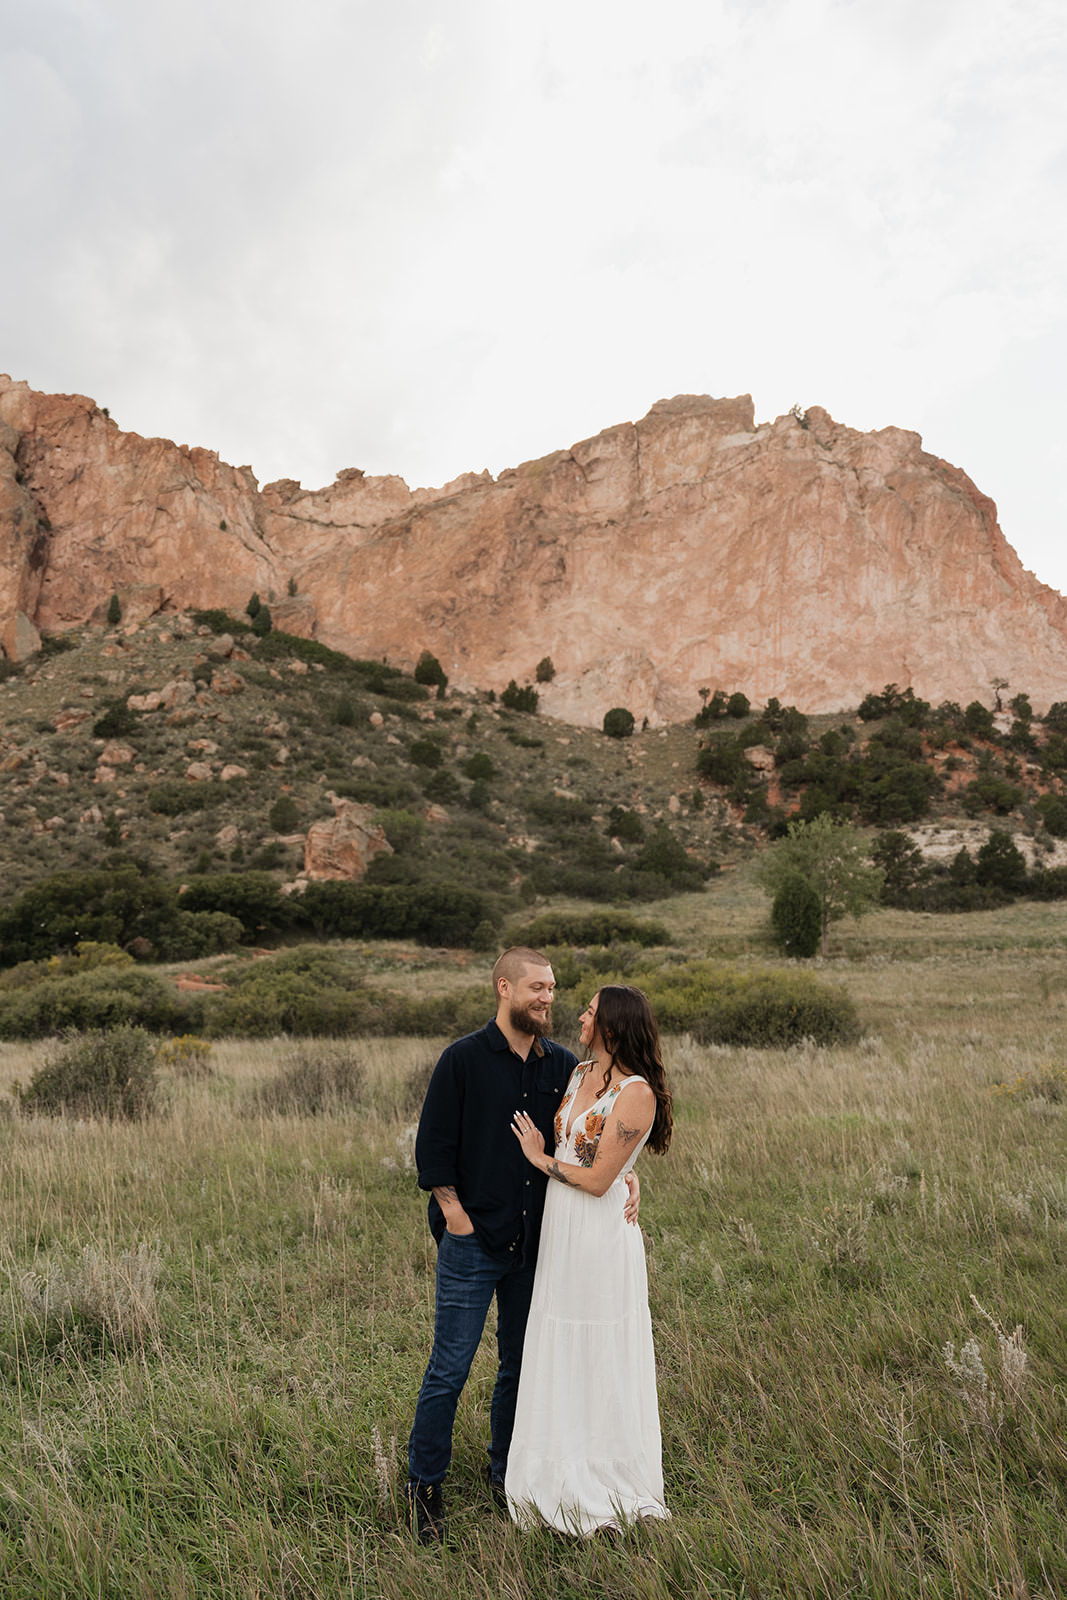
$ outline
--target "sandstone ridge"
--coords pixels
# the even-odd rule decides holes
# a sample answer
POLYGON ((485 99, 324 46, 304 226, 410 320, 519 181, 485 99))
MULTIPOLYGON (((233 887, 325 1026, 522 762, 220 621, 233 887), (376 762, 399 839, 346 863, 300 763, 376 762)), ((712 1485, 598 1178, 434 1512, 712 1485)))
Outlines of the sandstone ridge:
POLYGON ((126 623, 199 606, 241 610, 253 590, 269 596, 276 625, 359 656, 383 657, 408 668, 428 648, 458 687, 501 689, 510 678, 529 682, 540 659, 550 656, 557 676, 541 689, 543 708, 574 723, 598 725, 606 709, 620 704, 655 723, 692 717, 702 688, 743 689, 755 703, 774 695, 810 711, 842 710, 892 680, 933 701, 988 699, 995 676, 1030 694, 1037 710, 1067 696, 1067 601, 1027 572, 997 526, 995 506, 961 470, 923 451, 918 434, 892 427, 864 434, 836 423, 821 407, 756 425, 750 397, 681 396, 655 404, 646 417, 499 474, 467 474, 438 489, 409 489, 401 478, 344 470, 330 487, 308 492, 289 479, 259 487, 250 468, 228 466, 213 452, 124 432, 86 397, 47 395, 0 376, 0 643, 9 657, 28 654, 46 634, 102 619, 111 593, 118 593, 126 623))

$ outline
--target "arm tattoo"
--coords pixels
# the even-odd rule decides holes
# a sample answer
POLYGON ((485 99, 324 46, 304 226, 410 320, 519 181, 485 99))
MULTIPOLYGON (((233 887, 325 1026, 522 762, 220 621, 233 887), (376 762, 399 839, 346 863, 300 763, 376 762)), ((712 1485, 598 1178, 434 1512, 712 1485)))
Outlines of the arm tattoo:
POLYGON ((560 1168, 558 1161, 553 1160, 548 1163, 546 1170, 546 1175, 557 1180, 567 1186, 574 1186, 572 1182, 565 1175, 560 1168))
POLYGON ((620 1120, 616 1120, 616 1135, 617 1141, 627 1144, 631 1144, 641 1137, 642 1131, 640 1128, 630 1128, 623 1124, 620 1120))
POLYGON ((458 1196, 455 1188, 451 1186, 441 1186, 434 1188, 433 1193, 439 1204, 443 1202, 458 1202, 458 1196))

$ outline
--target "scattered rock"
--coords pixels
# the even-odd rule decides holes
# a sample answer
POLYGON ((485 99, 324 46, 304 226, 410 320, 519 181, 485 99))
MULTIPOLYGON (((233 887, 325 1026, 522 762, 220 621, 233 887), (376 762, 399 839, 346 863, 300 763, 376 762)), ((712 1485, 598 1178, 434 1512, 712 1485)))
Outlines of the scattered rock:
POLYGON ((247 777, 248 773, 247 769, 238 764, 229 763, 223 766, 219 775, 222 782, 229 782, 236 779, 241 779, 247 777))
POLYGON ((114 767, 131 763, 135 760, 136 752, 131 746, 115 740, 109 740, 98 756, 98 764, 114 767))
POLYGON ((245 679, 237 672, 229 668, 219 668, 213 673, 210 687, 213 692, 220 695, 235 695, 243 692, 246 686, 245 679))
POLYGON ((206 762, 192 762, 186 767, 185 776, 188 780, 197 782, 211 780, 213 773, 211 765, 206 762))
POLYGON ((373 821, 373 808, 351 801, 334 797, 335 814, 333 818, 312 824, 305 841, 304 874, 311 880, 357 880, 363 877, 371 860, 380 853, 393 853, 382 827, 373 821))

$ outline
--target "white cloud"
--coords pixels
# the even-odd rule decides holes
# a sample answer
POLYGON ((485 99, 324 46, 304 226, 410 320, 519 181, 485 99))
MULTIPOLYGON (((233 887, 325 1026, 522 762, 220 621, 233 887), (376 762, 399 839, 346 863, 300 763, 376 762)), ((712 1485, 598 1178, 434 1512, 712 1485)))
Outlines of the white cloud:
POLYGON ((25 203, 24 248, 4 258, 5 297, 25 309, 4 361, 38 387, 90 391, 126 426, 210 445, 261 474, 324 482, 346 464, 436 483, 472 467, 498 469, 644 411, 666 393, 753 391, 760 416, 815 402, 854 427, 911 426, 1000 500, 1004 531, 1039 574, 1067 589, 1062 497, 1052 447, 1066 420, 1053 348, 1064 341, 1067 251, 1064 131, 1065 27, 1059 0, 766 0, 636 1, 545 0, 536 8, 440 0, 312 0, 298 11, 273 0, 191 0, 178 10, 130 0, 45 0, 13 12, 0 59, 0 104, 25 203))

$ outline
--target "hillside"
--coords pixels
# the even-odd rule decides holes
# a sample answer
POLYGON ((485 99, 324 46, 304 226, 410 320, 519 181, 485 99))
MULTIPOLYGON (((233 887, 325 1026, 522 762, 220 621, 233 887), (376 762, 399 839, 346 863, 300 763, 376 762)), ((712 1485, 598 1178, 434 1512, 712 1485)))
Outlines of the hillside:
POLYGON ((345 469, 330 487, 308 492, 288 479, 260 488, 250 468, 230 468, 212 452, 129 433, 85 397, 43 395, 0 378, 0 640, 9 659, 31 655, 40 638, 102 620, 115 592, 128 619, 146 621, 201 606, 239 610, 253 589, 271 600, 277 626, 360 657, 381 658, 410 669, 424 649, 435 654, 455 686, 473 692, 533 681, 538 662, 551 656, 556 676, 544 687, 542 709, 571 723, 599 728, 604 712, 620 704, 655 726, 692 717, 702 688, 744 691, 756 703, 775 697, 817 713, 848 710, 873 686, 895 680, 933 702, 984 698, 995 677, 1025 685, 1039 711, 1067 694, 1067 602, 1024 570, 997 524, 995 506, 961 470, 925 452, 918 435, 896 427, 860 434, 815 407, 757 426, 750 397, 681 396, 655 404, 647 416, 498 475, 466 474, 441 488, 410 490, 402 480, 345 469))
POLYGON ((6 663, 0 690, 0 851, 9 896, 62 870, 130 859, 168 879, 259 871, 277 881, 342 876, 353 869, 304 852, 307 832, 354 804, 357 816, 389 844, 369 862, 368 884, 459 885, 488 895, 492 921, 552 896, 625 905, 699 887, 710 872, 729 868, 782 830, 789 818, 828 811, 876 830, 907 828, 933 861, 981 844, 992 826, 1016 834, 1030 863, 1058 865, 1067 824, 1064 705, 1058 704, 1042 724, 1021 690, 999 715, 980 703, 931 707, 908 690, 871 693, 847 716, 807 717, 795 708, 712 696, 694 722, 617 738, 447 687, 444 699, 408 674, 275 631, 258 637, 244 616, 218 612, 84 630, 54 640, 23 665, 6 663))

